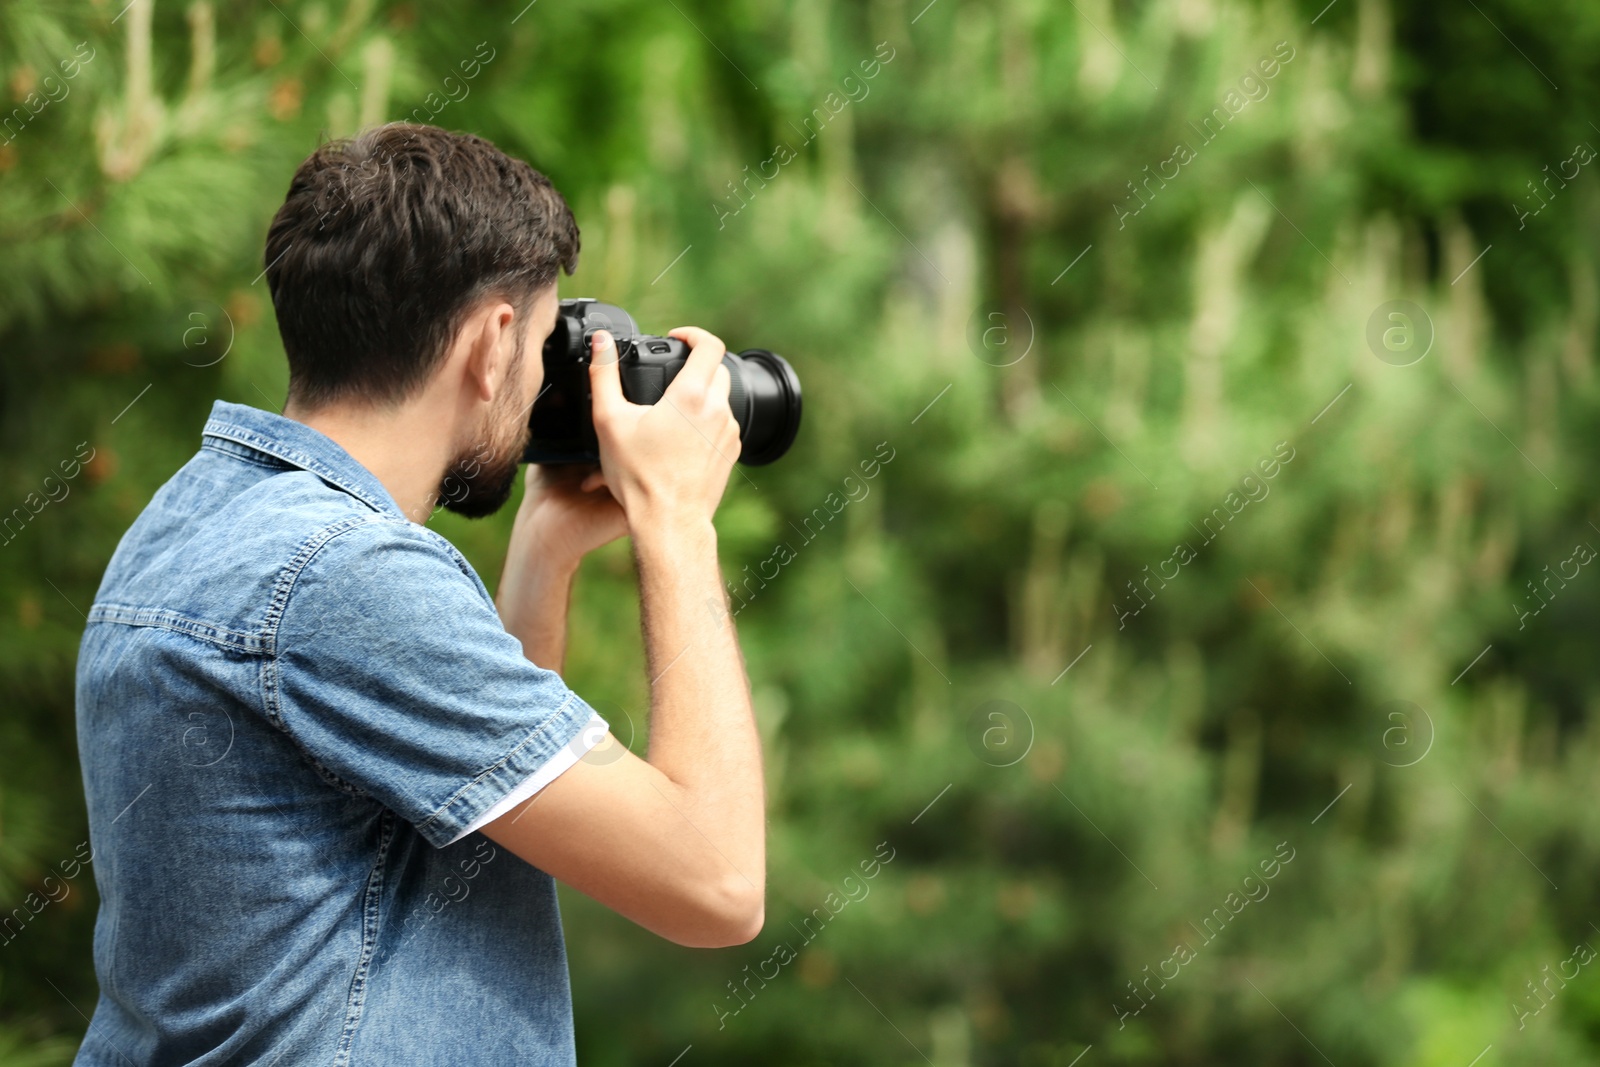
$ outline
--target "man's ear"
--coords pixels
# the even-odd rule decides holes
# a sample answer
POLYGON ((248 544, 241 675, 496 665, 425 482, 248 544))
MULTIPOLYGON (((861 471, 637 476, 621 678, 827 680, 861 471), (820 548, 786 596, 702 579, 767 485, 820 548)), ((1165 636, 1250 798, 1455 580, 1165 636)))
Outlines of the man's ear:
POLYGON ((515 309, 509 303, 497 301, 484 304, 465 321, 460 341, 466 348, 463 368, 464 382, 475 398, 485 403, 493 401, 506 386, 507 375, 515 350, 515 330, 520 325, 516 321, 515 309))

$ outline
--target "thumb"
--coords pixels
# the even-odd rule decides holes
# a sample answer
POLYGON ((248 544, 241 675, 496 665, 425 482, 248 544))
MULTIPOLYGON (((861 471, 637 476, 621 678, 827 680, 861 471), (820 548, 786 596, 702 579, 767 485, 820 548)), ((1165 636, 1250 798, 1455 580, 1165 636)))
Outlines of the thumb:
POLYGON ((621 386, 617 352, 613 338, 608 331, 598 330, 592 335, 590 373, 591 392, 595 411, 615 407, 625 402, 621 386))

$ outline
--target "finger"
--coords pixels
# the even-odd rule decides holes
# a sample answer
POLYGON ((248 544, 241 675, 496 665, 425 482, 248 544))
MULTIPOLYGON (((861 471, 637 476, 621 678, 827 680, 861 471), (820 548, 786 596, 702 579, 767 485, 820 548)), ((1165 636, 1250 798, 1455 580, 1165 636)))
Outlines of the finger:
POLYGON ((712 395, 720 399, 729 397, 731 393, 731 374, 725 362, 719 362, 713 374, 711 390, 712 395))
POLYGON ((714 335, 699 327, 679 327, 669 332, 668 336, 682 340, 690 346, 691 351, 684 366, 675 380, 687 378, 690 382, 709 389, 714 374, 726 352, 725 344, 714 335))
POLYGON ((731 457, 736 460, 742 454, 742 439, 737 422, 731 420, 720 436, 722 443, 717 451, 726 457, 731 457))
POLYGON ((590 378, 593 407, 595 411, 610 409, 626 403, 621 386, 617 352, 613 338, 608 331, 597 330, 592 337, 591 349, 590 378))
POLYGON ((585 477, 580 485, 580 490, 586 493, 602 488, 608 488, 606 480, 602 471, 596 470, 585 477))

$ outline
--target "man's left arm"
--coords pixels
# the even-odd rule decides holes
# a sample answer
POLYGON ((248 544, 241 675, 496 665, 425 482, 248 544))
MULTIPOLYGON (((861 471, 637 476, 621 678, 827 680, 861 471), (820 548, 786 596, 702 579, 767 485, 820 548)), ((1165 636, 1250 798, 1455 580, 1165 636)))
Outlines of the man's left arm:
POLYGON ((586 553, 627 533, 626 518, 595 467, 549 467, 529 465, 523 500, 517 512, 495 603, 506 630, 521 642, 525 656, 533 663, 560 674, 564 667, 570 594, 579 563, 586 553))

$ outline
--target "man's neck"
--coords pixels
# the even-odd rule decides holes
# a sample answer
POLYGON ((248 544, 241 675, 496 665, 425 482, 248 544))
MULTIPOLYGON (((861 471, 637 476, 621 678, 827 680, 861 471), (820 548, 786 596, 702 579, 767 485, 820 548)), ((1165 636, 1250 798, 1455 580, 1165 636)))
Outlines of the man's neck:
POLYGON ((447 433, 442 433, 442 420, 433 419, 416 404, 392 408, 332 403, 308 412, 291 401, 282 414, 328 436, 378 479, 410 521, 425 523, 437 503, 438 487, 451 458, 447 433))

